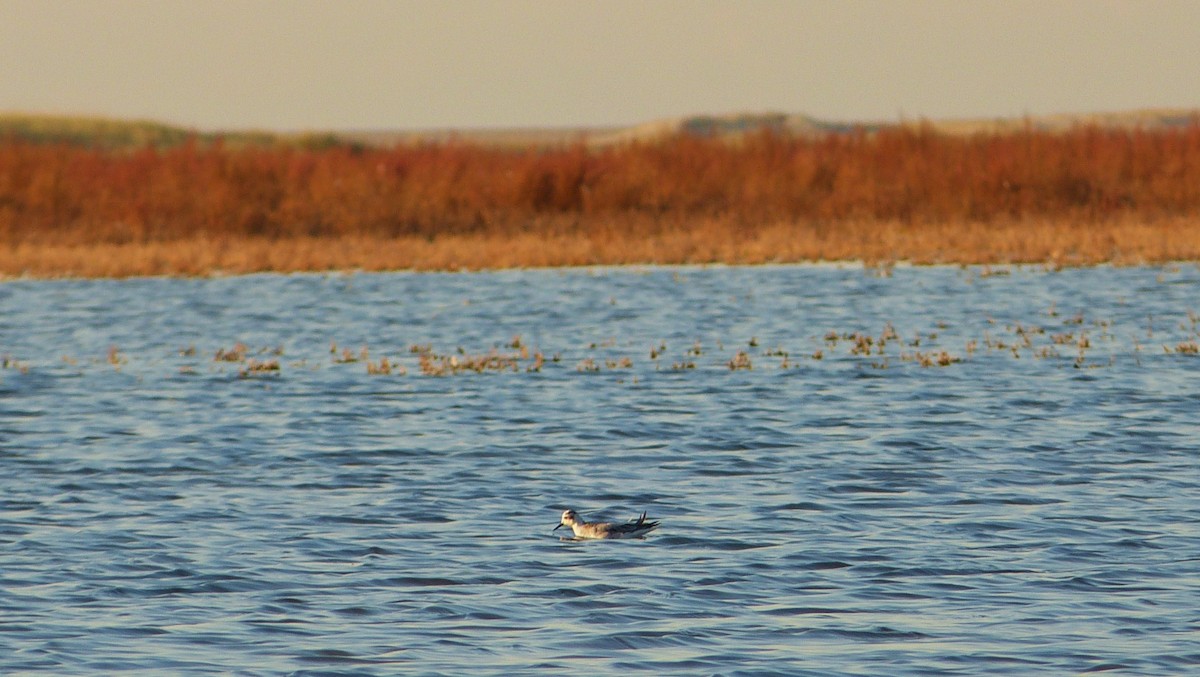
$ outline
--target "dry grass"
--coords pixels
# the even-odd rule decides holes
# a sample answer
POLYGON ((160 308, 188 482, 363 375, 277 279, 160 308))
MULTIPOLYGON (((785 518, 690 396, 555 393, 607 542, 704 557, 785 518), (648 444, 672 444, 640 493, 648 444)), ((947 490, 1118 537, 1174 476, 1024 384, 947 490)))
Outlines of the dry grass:
POLYGON ((841 260, 1078 265, 1200 259, 1200 124, 1158 131, 1081 127, 1065 133, 1026 131, 959 137, 920 127, 796 139, 764 132, 733 143, 685 136, 594 150, 582 146, 517 150, 450 143, 388 149, 265 147, 232 147, 186 143, 174 148, 115 152, 94 148, 0 140, 0 275, 44 276, 196 275, 272 271, 468 269, 644 263, 751 263, 841 260))
MULTIPOLYGON (((635 231, 622 236, 521 233, 502 235, 484 233, 422 237, 379 237, 375 236, 202 238, 128 243, 18 243, 0 247, 0 275, 40 277, 126 277, 131 276, 237 274, 274 271, 393 270, 474 270, 503 268, 635 264, 686 264, 709 263, 750 264, 861 260, 873 265, 903 260, 918 263, 1045 263, 1056 266, 1088 265, 1109 262, 1123 265, 1200 259, 1200 220, 1176 218, 1145 222, 1128 218, 1100 224, 1057 224, 1051 221, 917 225, 894 222, 853 222, 822 229, 808 224, 777 223, 749 230, 708 218, 689 228, 684 227, 638 236, 635 231)), ((605 232, 616 230, 613 224, 606 224, 605 232)))

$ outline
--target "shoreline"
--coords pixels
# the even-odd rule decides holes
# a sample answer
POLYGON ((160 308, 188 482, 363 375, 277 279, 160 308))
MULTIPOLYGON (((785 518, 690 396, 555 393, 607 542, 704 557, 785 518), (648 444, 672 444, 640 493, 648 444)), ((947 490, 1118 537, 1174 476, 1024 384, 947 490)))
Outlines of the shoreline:
POLYGON ((628 225, 571 234, 544 232, 459 234, 429 237, 360 235, 269 238, 244 236, 201 237, 160 241, 122 243, 77 241, 0 243, 0 280, 22 279, 234 276, 258 273, 380 272, 388 271, 443 272, 606 266, 689 265, 845 264, 884 268, 896 265, 1041 265, 1055 268, 1072 267, 1174 264, 1200 261, 1200 219, 1178 217, 1144 220, 1128 217, 1103 223, 1076 223, 1041 219, 1005 223, 923 224, 861 222, 824 225, 778 223, 751 228, 721 220, 699 220, 693 228, 678 227, 638 237, 628 225))

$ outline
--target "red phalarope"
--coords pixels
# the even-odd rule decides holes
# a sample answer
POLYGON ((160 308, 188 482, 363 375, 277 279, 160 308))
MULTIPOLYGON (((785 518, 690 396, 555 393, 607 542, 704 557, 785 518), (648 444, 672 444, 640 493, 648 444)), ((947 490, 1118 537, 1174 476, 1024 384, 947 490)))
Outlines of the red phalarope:
POLYGON ((591 522, 583 521, 574 510, 568 509, 562 513, 559 524, 553 529, 556 530, 564 525, 570 527, 577 539, 606 539, 639 538, 650 532, 659 525, 659 521, 647 521, 645 511, 638 519, 623 523, 591 522))

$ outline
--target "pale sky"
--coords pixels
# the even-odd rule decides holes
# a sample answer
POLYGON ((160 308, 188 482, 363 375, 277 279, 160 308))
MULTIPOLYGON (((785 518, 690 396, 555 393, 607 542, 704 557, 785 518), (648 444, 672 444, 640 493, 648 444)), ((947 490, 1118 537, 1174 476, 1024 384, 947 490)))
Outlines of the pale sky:
POLYGON ((829 120, 859 121, 1113 111, 1155 107, 1200 108, 1200 0, 731 0, 596 0, 439 0, 433 1, 319 0, 0 0, 0 111, 43 112, 151 119, 208 130, 257 128, 272 130, 625 125, 681 115, 744 112, 802 113, 829 120))

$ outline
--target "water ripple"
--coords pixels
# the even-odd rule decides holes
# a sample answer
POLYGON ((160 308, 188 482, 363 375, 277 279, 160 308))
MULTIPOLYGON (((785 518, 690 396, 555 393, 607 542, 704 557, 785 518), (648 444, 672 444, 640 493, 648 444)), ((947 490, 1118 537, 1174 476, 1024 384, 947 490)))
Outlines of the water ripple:
POLYGON ((618 674, 631 671, 730 674, 1186 674, 1200 670, 1195 606, 1198 468, 1194 426, 1200 358, 1175 348, 1195 340, 1199 273, 1193 268, 1102 268, 980 277, 968 268, 898 268, 886 279, 852 268, 799 266, 508 272, 480 274, 269 275, 201 280, 6 281, 0 310, 0 640, 1 673, 476 674, 618 674), (413 345, 461 355, 512 351, 515 343, 546 357, 541 370, 423 377, 413 345), (647 511, 664 526, 644 541, 578 542, 550 532, 567 506, 595 518, 623 520, 647 511), (239 342, 257 359, 279 359, 279 373, 247 375, 213 355, 239 342), (914 353, 946 350, 962 362, 922 367, 914 353), (408 374, 368 375, 364 361, 386 357, 408 374), (753 362, 753 369, 730 368, 739 349, 753 362))

